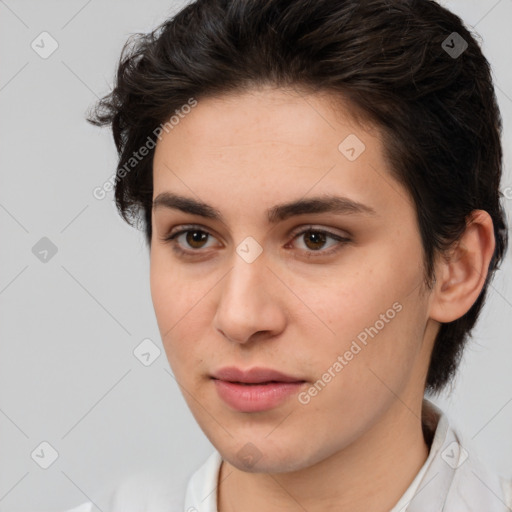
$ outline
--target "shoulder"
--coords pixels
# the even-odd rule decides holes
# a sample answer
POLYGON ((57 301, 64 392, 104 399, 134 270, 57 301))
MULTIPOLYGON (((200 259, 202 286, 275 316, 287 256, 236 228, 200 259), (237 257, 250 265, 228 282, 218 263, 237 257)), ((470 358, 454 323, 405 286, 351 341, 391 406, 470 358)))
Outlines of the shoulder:
POLYGON ((512 478, 506 478, 503 476, 499 476, 499 478, 505 501, 505 505, 511 510, 512 510, 512 478))
POLYGON ((462 503, 468 512, 484 510, 488 512, 506 512, 512 509, 512 481, 490 466, 488 462, 481 458, 479 451, 466 439, 459 437, 459 441, 464 448, 460 448, 466 452, 464 456, 460 461, 460 465, 454 468, 452 491, 448 503, 456 503, 460 507, 462 503))
POLYGON ((509 512, 512 508, 512 483, 488 464, 465 434, 452 424, 447 415, 429 401, 425 401, 422 416, 425 431, 434 434, 429 457, 430 463, 414 502, 411 511, 430 510, 431 505, 435 504, 437 509, 447 512, 482 512, 509 512))
POLYGON ((93 505, 91 502, 87 502, 73 508, 65 510, 64 512, 92 512, 92 509, 93 505))
MULTIPOLYGON (((124 479, 107 497, 106 506, 100 507, 105 512, 139 512, 143 510, 150 512, 165 512, 182 510, 185 496, 185 486, 177 482, 170 473, 150 472, 134 474, 124 479)), ((98 503, 86 502, 78 506, 63 512, 96 512, 98 503)))

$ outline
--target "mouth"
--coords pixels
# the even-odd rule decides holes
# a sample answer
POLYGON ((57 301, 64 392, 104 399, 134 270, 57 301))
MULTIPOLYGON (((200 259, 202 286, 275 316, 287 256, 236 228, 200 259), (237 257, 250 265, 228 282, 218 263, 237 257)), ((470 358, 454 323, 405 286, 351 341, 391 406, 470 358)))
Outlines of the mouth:
POLYGON ((282 404, 306 384, 306 380, 281 373, 275 370, 266 368, 254 368, 245 371, 234 367, 227 367, 216 372, 211 377, 220 398, 231 408, 240 412, 260 412, 275 408, 282 404))
MULTIPOLYGON (((247 382, 229 381, 225 381, 223 382, 228 382, 233 384, 237 384, 245 386, 254 386, 272 384, 282 384, 285 382, 283 381, 276 381, 256 382, 247 382)), ((304 381, 296 381, 297 383, 302 382, 306 382, 304 381)), ((222 380, 220 379, 215 379, 214 377, 214 380, 222 380)))
POLYGON ((305 382, 304 379, 292 376, 270 368, 256 367, 246 370, 235 367, 224 367, 213 373, 212 378, 223 381, 241 384, 246 384, 250 385, 255 384, 281 383, 298 382, 305 382))

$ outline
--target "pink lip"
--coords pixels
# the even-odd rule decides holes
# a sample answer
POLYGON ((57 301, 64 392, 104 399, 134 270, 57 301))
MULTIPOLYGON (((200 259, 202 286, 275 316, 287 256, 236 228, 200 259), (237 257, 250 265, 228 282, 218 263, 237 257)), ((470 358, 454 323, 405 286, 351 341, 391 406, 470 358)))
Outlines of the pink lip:
POLYGON ((268 368, 254 367, 248 370, 242 370, 236 367, 223 367, 212 375, 213 378, 230 382, 239 382, 254 384, 264 383, 273 381, 276 382, 302 382, 305 380, 299 378, 287 375, 275 370, 268 368))
POLYGON ((231 407, 241 412, 255 412, 267 410, 276 407, 290 396, 298 391, 305 381, 282 373, 275 370, 264 368, 254 368, 244 371, 235 367, 227 367, 219 370, 212 377, 220 397, 231 407))

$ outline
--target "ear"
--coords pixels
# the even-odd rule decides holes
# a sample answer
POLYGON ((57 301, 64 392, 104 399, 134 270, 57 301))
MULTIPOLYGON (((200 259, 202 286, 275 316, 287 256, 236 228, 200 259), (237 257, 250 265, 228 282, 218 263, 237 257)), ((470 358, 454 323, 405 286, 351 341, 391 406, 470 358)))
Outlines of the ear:
POLYGON ((448 253, 440 257, 436 265, 436 281, 431 294, 430 311, 430 317, 439 322, 445 323, 453 321, 463 316, 471 307, 477 299, 482 289, 486 279, 491 258, 494 252, 495 242, 492 218, 485 210, 474 210, 468 217, 464 234, 448 253))

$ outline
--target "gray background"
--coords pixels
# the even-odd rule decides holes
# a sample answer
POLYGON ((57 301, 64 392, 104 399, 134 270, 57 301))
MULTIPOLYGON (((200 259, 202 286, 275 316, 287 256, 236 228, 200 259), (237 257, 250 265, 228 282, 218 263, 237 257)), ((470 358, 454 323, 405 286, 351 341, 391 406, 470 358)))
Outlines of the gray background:
MULTIPOLYGON (((0 224, 3 240, 0 267, 0 512, 33 510, 56 511, 91 499, 103 507, 106 492, 128 475, 146 471, 168 470, 183 485, 213 449, 187 408, 168 365, 161 343, 150 297, 148 253, 141 234, 120 221, 109 193, 103 201, 94 198, 91 191, 110 177, 115 168, 116 156, 110 132, 89 126, 83 119, 88 106, 109 91, 120 50, 130 33, 151 30, 184 3, 168 1, 75 0, 59 1, 0 0, 0 173, 0 224), (143 365, 132 352, 147 337, 163 352, 149 367, 143 365), (60 46, 45 60, 30 45, 45 30, 60 46), (31 249, 45 236, 57 247, 57 253, 41 262, 31 249), (46 470, 39 466, 50 461, 50 451, 39 445, 46 440, 58 453, 58 458, 46 470)), ((511 253, 497 275, 454 388, 433 401, 443 407, 486 462, 501 472, 512 477, 512 355, 511 330, 512 324, 511 253)), ((442 2, 474 28, 483 41, 483 49, 493 66, 499 102, 504 120, 505 176, 503 182, 509 219, 512 206, 511 146, 512 132, 511 0, 462 0, 442 2)), ((52 42, 45 39, 45 52, 52 42)))

